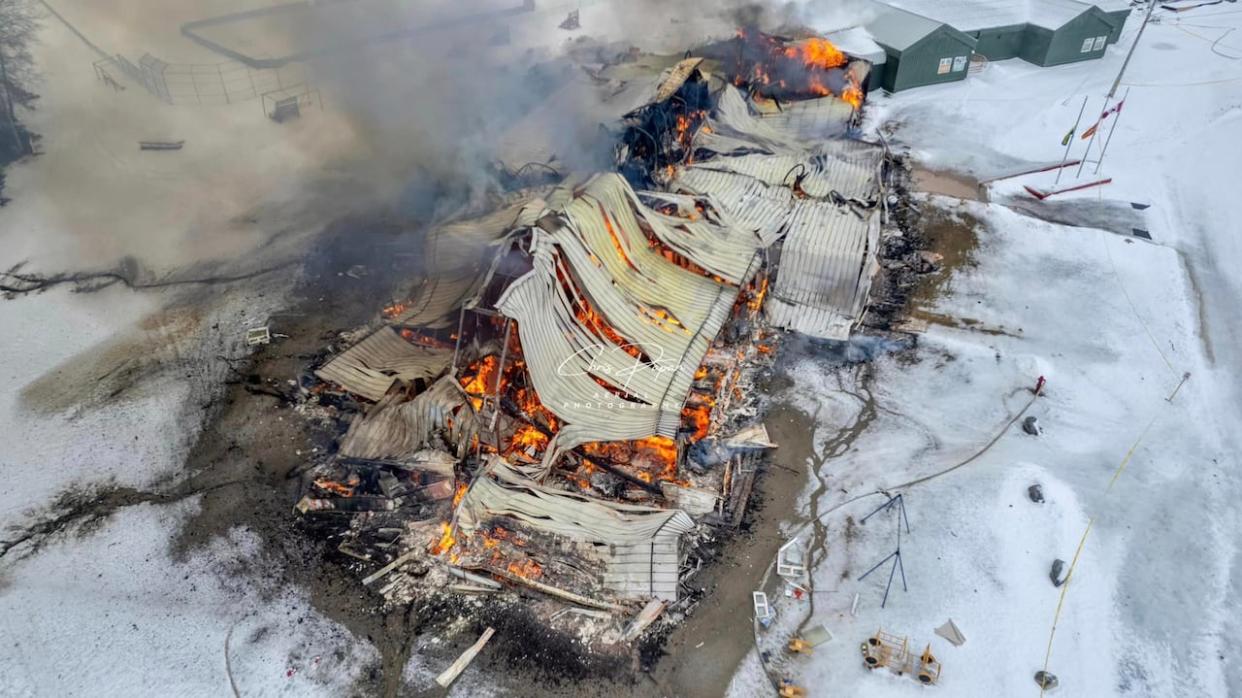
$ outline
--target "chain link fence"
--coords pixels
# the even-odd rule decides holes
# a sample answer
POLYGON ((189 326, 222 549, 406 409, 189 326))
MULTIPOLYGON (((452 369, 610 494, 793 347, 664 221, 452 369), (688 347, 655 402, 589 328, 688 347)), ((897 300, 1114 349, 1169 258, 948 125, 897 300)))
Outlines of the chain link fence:
POLYGON ((179 105, 225 105, 257 99, 269 94, 300 90, 308 92, 306 71, 302 64, 292 63, 275 68, 252 68, 239 62, 229 61, 213 64, 171 64, 145 53, 136 64, 121 54, 97 60, 94 65, 96 74, 102 81, 116 88, 121 87, 116 78, 122 76, 139 85, 165 103, 179 105))

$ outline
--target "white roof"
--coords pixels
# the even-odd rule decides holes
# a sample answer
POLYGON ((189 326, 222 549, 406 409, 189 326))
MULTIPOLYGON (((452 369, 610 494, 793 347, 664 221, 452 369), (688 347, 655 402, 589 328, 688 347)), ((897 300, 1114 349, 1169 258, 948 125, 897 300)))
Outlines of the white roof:
POLYGON ((891 5, 877 4, 874 16, 865 25, 868 34, 879 44, 900 52, 909 48, 944 25, 943 21, 934 20, 922 15, 891 5))
POLYGON ((861 25, 835 31, 828 34, 824 37, 848 55, 863 58, 875 64, 886 62, 886 52, 871 37, 867 31, 861 25))
POLYGON ((1025 24, 1030 24, 1050 29, 1057 29, 1089 9, 1092 4, 1071 0, 886 0, 889 5, 950 25, 962 31, 974 31, 982 29, 1025 24))

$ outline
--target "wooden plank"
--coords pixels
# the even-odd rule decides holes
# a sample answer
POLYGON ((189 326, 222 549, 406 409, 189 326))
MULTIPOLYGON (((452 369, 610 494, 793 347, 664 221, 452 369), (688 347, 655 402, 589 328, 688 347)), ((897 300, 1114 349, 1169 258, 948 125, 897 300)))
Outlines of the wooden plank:
POLYGON ((494 628, 488 627, 474 644, 463 652, 449 667, 436 678, 436 683, 443 687, 448 687, 473 660, 494 634, 494 628))

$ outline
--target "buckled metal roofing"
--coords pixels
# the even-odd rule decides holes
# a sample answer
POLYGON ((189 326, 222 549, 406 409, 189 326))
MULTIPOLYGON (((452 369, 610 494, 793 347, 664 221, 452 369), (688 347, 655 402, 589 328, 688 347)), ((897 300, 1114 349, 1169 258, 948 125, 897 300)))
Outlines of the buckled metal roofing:
POLYGON ((578 542, 596 544, 595 552, 606 561, 601 586, 625 597, 676 600, 680 565, 679 537, 695 528, 693 520, 683 511, 617 503, 546 487, 526 477, 498 457, 488 456, 488 474, 475 481, 461 500, 457 516, 458 528, 468 535, 480 530, 497 517, 510 518, 532 529, 578 542))
POLYGON ((877 268, 875 253, 879 240, 879 215, 875 210, 862 217, 851 209, 819 201, 803 201, 794 210, 782 248, 781 263, 765 307, 768 319, 775 325, 821 338, 840 340, 848 339, 852 326, 862 314, 873 275, 877 268))
MULTIPOLYGON (((752 275, 758 242, 732 249, 731 279, 716 280, 674 264, 653 248, 643 232, 663 227, 662 215, 646 208, 622 177, 611 173, 594 178, 564 207, 555 226, 533 228, 531 246, 534 270, 513 282, 496 303, 497 310, 516 320, 530 376, 544 406, 565 422, 548 448, 542 467, 547 470, 565 450, 592 441, 634 440, 656 435, 674 437, 681 423, 680 411, 700 362, 729 315, 740 283, 752 275), (627 346, 638 349, 646 360, 635 359, 611 337, 578 318, 574 307, 591 307, 627 346)), ((716 251, 722 261, 728 262, 729 249, 716 251)), ((697 243, 704 247, 711 242, 705 237, 697 243)), ((711 252, 700 248, 695 255, 711 252)))
POLYGON ((424 392, 408 402, 398 402, 402 398, 397 391, 377 404, 365 416, 354 420, 340 445, 340 453, 345 456, 373 459, 404 459, 425 448, 436 446, 429 442, 433 434, 439 429, 447 429, 458 450, 457 457, 463 457, 477 428, 473 409, 461 387, 453 376, 443 376, 424 392))
POLYGON ((383 327, 335 357, 314 373, 320 378, 339 385, 346 390, 374 401, 380 401, 395 380, 429 379, 439 375, 449 365, 453 351, 414 345, 404 339, 392 327, 383 327))

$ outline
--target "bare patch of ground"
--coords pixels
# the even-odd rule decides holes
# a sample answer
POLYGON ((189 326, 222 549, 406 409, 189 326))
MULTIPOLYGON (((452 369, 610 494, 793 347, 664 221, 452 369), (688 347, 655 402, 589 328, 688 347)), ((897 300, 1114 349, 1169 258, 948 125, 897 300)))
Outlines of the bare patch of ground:
POLYGON ((974 201, 986 201, 986 197, 977 180, 970 176, 959 172, 931 169, 915 163, 911 177, 911 189, 915 191, 974 201))

